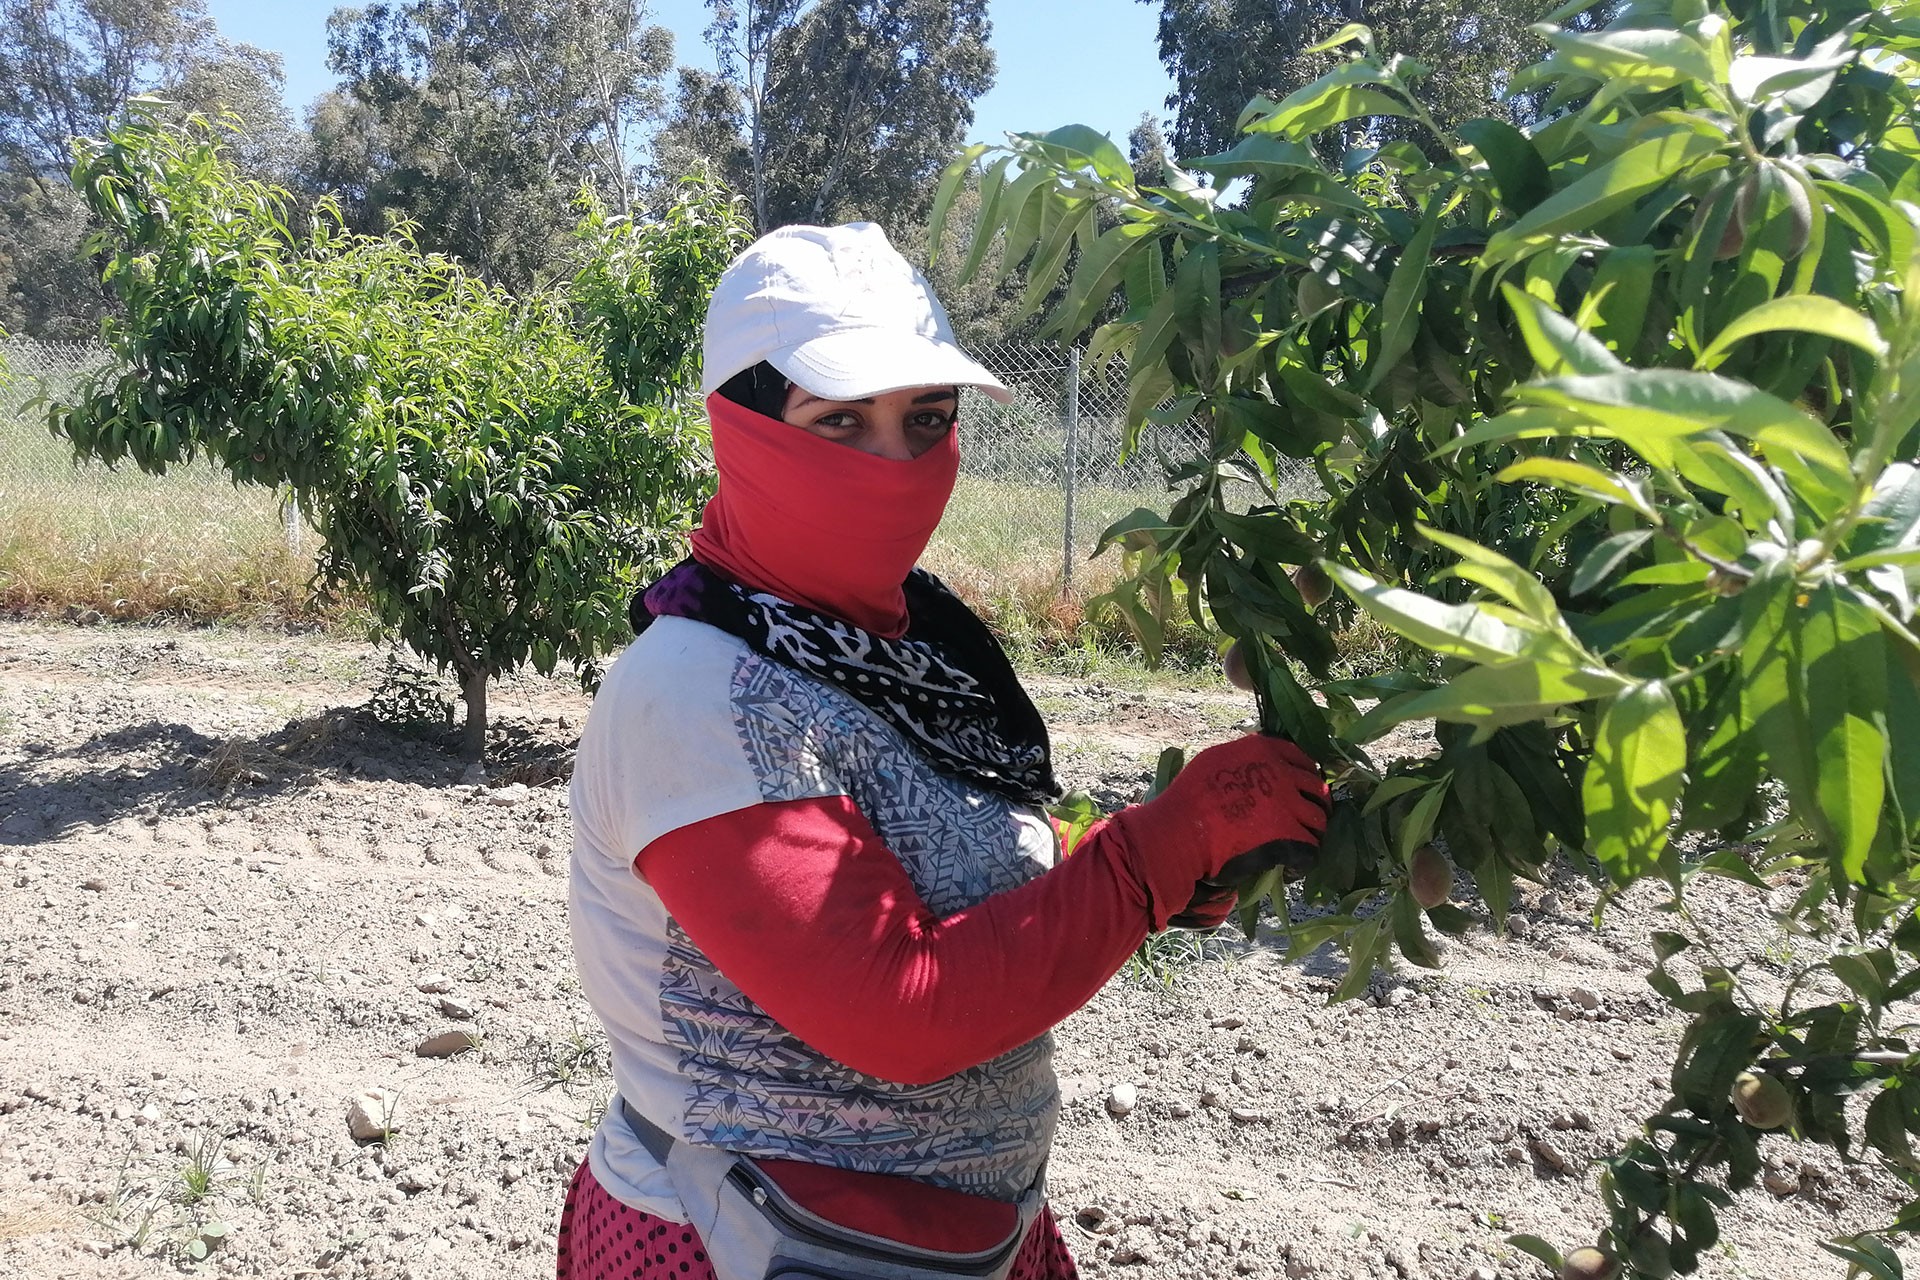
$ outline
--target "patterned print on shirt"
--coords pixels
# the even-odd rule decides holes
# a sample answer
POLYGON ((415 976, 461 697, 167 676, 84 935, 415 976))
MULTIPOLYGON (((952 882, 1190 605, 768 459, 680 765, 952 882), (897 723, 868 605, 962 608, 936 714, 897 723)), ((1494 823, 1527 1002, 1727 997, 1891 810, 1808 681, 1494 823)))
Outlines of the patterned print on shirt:
POLYGON ((947 915, 1030 880, 1053 864, 1053 838, 1046 822, 1018 824, 1012 802, 932 770, 893 727, 852 699, 772 661, 749 655, 736 671, 733 687, 736 727, 767 802, 847 794, 898 858, 921 897, 936 914, 947 915))
MULTIPOLYGON (((661 997, 666 1042, 680 1051, 679 1070, 689 1089, 685 1133, 695 1141, 757 1156, 798 1159, 845 1168, 907 1176, 973 1193, 1013 1200, 1031 1183, 1049 1147, 1059 1101, 1047 1035, 989 1062, 926 1085, 905 1085, 864 1075, 798 1041, 726 979, 674 923, 670 923, 661 997)), ((933 772, 889 725, 857 703, 771 661, 745 654, 733 683, 736 726, 767 801, 847 794, 890 845, 930 909, 943 916, 1025 882, 1052 864, 1052 836, 1043 823, 1016 822, 1011 802, 933 772)))

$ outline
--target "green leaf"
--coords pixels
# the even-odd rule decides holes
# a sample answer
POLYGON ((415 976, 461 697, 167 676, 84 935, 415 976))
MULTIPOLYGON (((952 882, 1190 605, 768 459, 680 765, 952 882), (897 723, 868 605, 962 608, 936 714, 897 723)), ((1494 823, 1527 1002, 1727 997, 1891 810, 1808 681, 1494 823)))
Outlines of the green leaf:
MULTIPOLYGON (((1174 321, 1177 298, 1174 290, 1170 288, 1160 294, 1148 309, 1132 341, 1128 371, 1130 383, 1136 386, 1148 379, 1164 380, 1166 376, 1161 364, 1177 333, 1174 321)), ((1169 381, 1167 391, 1173 389, 1169 381)))
MULTIPOLYGON (((1618 1198, 1635 1207, 1655 1214, 1664 1208, 1669 1196, 1669 1184, 1666 1170, 1629 1157, 1622 1156, 1603 1160, 1604 1177, 1618 1198)), ((1662 1274, 1656 1270, 1651 1274, 1662 1274)))
POLYGON ((1728 70, 1727 81, 1735 96, 1746 103, 1756 106, 1777 95, 1791 95, 1793 100, 1785 105, 1803 111, 1823 97, 1836 71, 1853 57, 1850 51, 1843 55, 1809 59, 1752 55, 1734 58, 1728 70))
POLYGON ((1720 688, 1695 720, 1696 727, 1704 719, 1711 728, 1691 759, 1684 809, 1685 824, 1693 830, 1714 830, 1731 825, 1753 809, 1761 777, 1761 748, 1755 724, 1750 720, 1738 676, 1723 680, 1720 688))
MULTIPOLYGON (((1514 780, 1524 802, 1524 811, 1538 820, 1542 828, 1570 847, 1579 847, 1585 830, 1576 787, 1559 759, 1559 733, 1537 724, 1504 729, 1494 734, 1487 747, 1490 759, 1514 780)), ((1496 776, 1494 790, 1500 790, 1496 776)))
POLYGON ((1714 374, 1680 370, 1637 370, 1606 375, 1580 375, 1551 378, 1528 384, 1515 393, 1524 402, 1559 406, 1579 411, 1599 433, 1615 436, 1650 458, 1672 455, 1665 442, 1716 429, 1754 440, 1772 458, 1799 459, 1820 471, 1820 482, 1838 493, 1851 490, 1851 460, 1830 429, 1802 410, 1748 384, 1714 374))
POLYGON ((1409 892, 1396 895, 1391 908, 1393 935, 1401 953, 1409 962, 1427 969, 1441 969, 1440 958, 1423 926, 1423 911, 1409 892))
POLYGON ((1071 250, 1095 225, 1096 205, 1090 200, 1070 199, 1061 204, 1058 218, 1047 230, 1027 269, 1027 285, 1021 297, 1020 308, 1023 315, 1035 311, 1056 285, 1071 250))
MULTIPOLYGON (((1333 640, 1325 625, 1315 620, 1290 582, 1284 589, 1273 584, 1280 575, 1262 571, 1258 565, 1237 563, 1230 557, 1216 556, 1208 564, 1205 577, 1207 603, 1223 631, 1244 638, 1260 633, 1271 637, 1316 674, 1324 677, 1335 654, 1333 640)), ((1277 664, 1266 664, 1271 675, 1277 664)))
POLYGON ((929 232, 928 267, 932 267, 937 261, 951 204, 973 166, 989 148, 987 144, 979 143, 967 147, 943 170, 930 217, 929 232))
POLYGON ((1425 538, 1461 557, 1461 563, 1448 570, 1455 576, 1477 583, 1498 595, 1523 614, 1549 627, 1559 629, 1562 625, 1558 607, 1551 593, 1535 575, 1494 550, 1465 537, 1443 531, 1427 524, 1420 524, 1417 531, 1425 538))
POLYGON ((1339 585, 1358 605, 1398 633, 1436 653, 1492 664, 1511 658, 1532 656, 1540 646, 1541 634, 1501 619, 1491 607, 1479 604, 1447 604, 1402 588, 1389 587, 1351 568, 1323 560, 1322 565, 1339 585))
POLYGON ((1848 1262, 1861 1273, 1876 1280, 1904 1280, 1903 1263, 1893 1251, 1870 1237, 1860 1236, 1849 1242, 1831 1241, 1819 1241, 1820 1248, 1848 1262))
POLYGON ((1878 618, 1849 591, 1828 582, 1812 590, 1802 626, 1802 661, 1820 805, 1839 842, 1840 871, 1850 882, 1864 883, 1868 853, 1878 831, 1881 808, 1885 798, 1886 707, 1886 660, 1878 618))
POLYGON ((1624 883, 1669 868, 1664 860, 1672 811, 1682 792, 1686 759, 1685 732, 1670 689, 1653 680, 1622 692, 1601 716, 1582 786, 1590 850, 1616 882, 1624 883))
POLYGON ((1887 549, 1920 546, 1920 468, 1908 462, 1897 462, 1886 467, 1875 484, 1871 497, 1863 509, 1861 520, 1847 546, 1850 555, 1858 556, 1887 549))
POLYGON ((1097 556, 1116 541, 1126 541, 1133 550, 1134 535, 1148 544, 1160 545, 1163 535, 1180 532, 1179 527, 1168 523, 1166 516, 1146 508, 1138 508, 1107 527, 1099 536, 1093 555, 1097 556))
POLYGON ((1328 85, 1324 78, 1304 87, 1273 106, 1272 111, 1244 127, 1246 132, 1275 134, 1294 139, 1304 139, 1351 119, 1370 116, 1402 117, 1410 113, 1399 98, 1375 88, 1351 84, 1328 85))
POLYGON ((1288 946, 1285 958, 1289 963, 1301 959, 1352 930, 1361 922, 1349 915, 1335 915, 1308 920, 1292 922, 1288 930, 1288 946))
POLYGON ((1909 838, 1920 838, 1920 677, 1892 644, 1883 646, 1887 652, 1886 686, 1888 693, 1886 720, 1888 731, 1888 795, 1904 818, 1909 838))
POLYGON ((1376 314, 1377 326, 1374 331, 1378 345, 1370 361, 1371 369, 1366 386, 1370 392, 1393 372, 1412 346, 1435 234, 1446 202, 1446 192, 1436 192, 1430 196, 1425 216, 1392 272, 1385 296, 1376 314))
POLYGON ((1367 402, 1342 387, 1334 386, 1320 373, 1290 359, 1280 359, 1276 367, 1288 396, 1299 404, 1315 412, 1335 419, 1352 420, 1364 418, 1371 412, 1367 402))
POLYGON ((1771 566, 1750 582, 1741 597, 1745 635, 1741 650, 1743 717, 1752 725, 1772 772, 1786 785, 1794 813, 1812 826, 1817 834, 1828 834, 1819 800, 1818 771, 1814 756, 1802 654, 1806 603, 1788 565, 1771 566))
POLYGON ((1682 560, 1656 563, 1630 573, 1619 582, 1624 586, 1665 585, 1696 585, 1704 583, 1711 573, 1710 565, 1698 560, 1682 560))
POLYGON ((1416 848, 1428 841, 1433 832, 1435 822, 1448 794, 1449 782, 1444 777, 1424 790, 1400 826, 1397 842, 1397 854, 1403 863, 1409 859, 1416 848))
POLYGON ((1369 795, 1364 806, 1364 813, 1372 813, 1399 796, 1430 787, 1430 780, 1420 775, 1404 774, 1387 778, 1369 795))
POLYGON ((1748 532, 1782 543, 1789 541, 1797 524, 1794 508, 1775 472, 1764 466, 1722 432, 1709 432, 1675 449, 1675 466, 1681 476, 1695 487, 1729 497, 1728 512, 1738 517, 1748 532))
POLYGON ((1526 1234, 1506 1236, 1506 1243, 1541 1262, 1557 1273, 1564 1264, 1564 1258, 1555 1247, 1539 1237, 1526 1234))
POLYGON ((970 281, 975 277, 1000 226, 998 214, 1006 173, 1013 157, 1005 157, 987 170, 980 180, 979 211, 969 251, 960 273, 961 281, 970 281))
POLYGON ((1643 493, 1623 478, 1588 464, 1550 456, 1534 456, 1510 465, 1495 475, 1496 480, 1505 483, 1532 480, 1547 483, 1612 504, 1627 506, 1650 520, 1657 520, 1659 516, 1643 493))
POLYGON ((1378 703, 1347 730, 1351 741, 1363 743, 1374 740, 1394 726, 1407 721, 1430 718, 1466 724, 1485 730, 1533 722, 1570 704, 1617 693, 1624 681, 1610 673, 1579 669, 1553 663, 1521 659, 1472 667, 1435 689, 1401 695, 1378 703))
POLYGON ((1889 952, 1883 948, 1865 952, 1842 952, 1829 957, 1828 966, 1836 976, 1869 1007, 1878 1007, 1886 1003, 1888 990, 1893 979, 1896 965, 1889 952))
POLYGON ((1349 21, 1330 36, 1302 50, 1303 54, 1316 54, 1331 51, 1352 42, 1358 42, 1368 56, 1372 56, 1375 51, 1375 41, 1371 29, 1363 23, 1349 21))
POLYGON ((1709 1116, 1723 1112, 1730 1106, 1729 1096, 1736 1076, 1752 1064, 1755 1042, 1761 1027, 1760 1019, 1742 1012, 1703 1015, 1690 1026, 1675 1057, 1671 1080, 1676 1097, 1698 1115, 1709 1116))
POLYGON ((1190 244, 1177 269, 1172 293, 1174 298, 1174 323, 1200 369, 1216 366, 1221 354, 1221 284, 1219 244, 1209 241, 1201 244, 1190 244))
POLYGON ((1348 971, 1331 998, 1334 1004, 1358 997, 1366 992, 1373 973, 1385 956, 1391 940, 1389 913, 1382 912, 1361 923, 1350 935, 1348 953, 1348 971))
POLYGON ((1015 135, 1024 140, 1040 144, 1040 150, 1070 170, 1089 168, 1104 181, 1123 186, 1132 186, 1134 175, 1124 153, 1106 134, 1088 125, 1073 124, 1054 129, 1044 134, 1024 133, 1015 135))
POLYGON ((1183 748, 1171 746, 1162 750, 1157 760, 1154 776, 1149 792, 1149 799, 1166 791, 1186 764, 1186 754, 1183 748))
POLYGON ((1266 133, 1248 134, 1228 151, 1190 161, 1191 167, 1204 170, 1218 178, 1253 176, 1268 178, 1281 178, 1302 172, 1320 174, 1326 172, 1315 153, 1306 145, 1266 133))
POLYGON ((1489 265, 1520 257, 1533 240, 1570 232, 1584 232, 1609 215, 1677 177, 1696 160, 1715 149, 1712 140, 1690 130, 1677 130, 1636 144, 1540 203, 1513 225, 1493 235, 1483 256, 1489 265))
POLYGON ((1613 535, 1596 544, 1582 560, 1569 584, 1570 593, 1575 597, 1589 594, 1612 576, 1626 560, 1647 543, 1652 536, 1652 530, 1641 529, 1613 535))
MULTIPOLYGON (((1049 168, 1036 164, 1022 170, 1021 175, 1004 187, 997 214, 998 221, 1005 227, 998 278, 1003 281, 1028 257, 1045 229, 1049 216, 1057 216, 1060 203, 1055 194, 1055 175, 1049 168)), ((974 279, 974 271, 962 271, 962 281, 974 279)), ((975 248, 982 257, 987 247, 976 242, 975 248)), ((969 262, 978 265, 970 254, 969 262)))
POLYGON ((1482 117, 1465 120, 1456 126, 1456 132, 1476 149, 1486 162, 1500 200, 1515 214, 1526 214, 1551 192, 1551 177, 1547 166, 1530 139, 1506 121, 1482 117))
POLYGON ((1907 1109, 1903 1088, 1883 1088, 1869 1106, 1865 1117, 1863 1133, 1867 1142, 1892 1160, 1913 1167, 1914 1155, 1906 1120, 1907 1109))
POLYGON ((1604 344, 1538 298, 1510 284, 1502 284, 1501 290, 1521 329, 1522 335, 1541 375, 1579 374, 1596 375, 1616 373, 1624 368, 1622 362, 1606 349, 1604 344))
POLYGON ((1086 791, 1073 791, 1065 794, 1057 804, 1049 806, 1047 810, 1060 829, 1061 856, 1071 856, 1081 839, 1094 824, 1107 816, 1086 791))
POLYGON ((1591 293, 1595 299, 1596 324, 1593 333, 1624 358, 1631 355, 1640 342, 1649 312, 1660 257, 1652 245, 1635 244, 1613 248, 1605 254, 1592 280, 1591 293))
POLYGON ((1224 537, 1257 559, 1270 564, 1303 565, 1311 563, 1319 554, 1319 548, 1309 536, 1299 530, 1287 513, 1275 510, 1239 514, 1218 507, 1209 514, 1209 520, 1224 537))
POLYGON ((1330 419, 1284 407, 1254 396, 1233 395, 1213 401, 1215 412, 1227 430, 1236 437, 1250 434, 1284 456, 1295 458, 1312 458, 1326 445, 1338 439, 1337 425, 1330 419))
POLYGON ((1685 32, 1655 27, 1646 29, 1633 28, 1587 33, 1543 28, 1554 51, 1556 64, 1604 82, 1625 82, 1643 90, 1668 89, 1694 82, 1713 83, 1719 79, 1703 44, 1685 32))
POLYGON ((1814 295, 1792 295, 1773 298, 1744 312, 1720 331, 1696 361, 1696 369, 1709 370, 1719 364, 1734 345, 1749 337, 1768 332, 1787 331, 1818 334, 1854 345, 1877 359, 1885 356, 1886 345, 1871 319, 1833 299, 1814 295))
POLYGON ((1044 331, 1066 342, 1078 337, 1119 286, 1133 253, 1149 242, 1157 228, 1147 223, 1124 223, 1103 233, 1082 254, 1076 265, 1068 292, 1044 331))

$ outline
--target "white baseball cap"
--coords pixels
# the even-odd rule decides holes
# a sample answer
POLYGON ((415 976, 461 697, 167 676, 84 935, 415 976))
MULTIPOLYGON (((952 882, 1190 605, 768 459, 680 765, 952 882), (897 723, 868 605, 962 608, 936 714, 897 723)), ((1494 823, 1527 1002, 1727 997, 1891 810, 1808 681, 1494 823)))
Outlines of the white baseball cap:
POLYGON ((780 228, 756 240, 726 269, 710 300, 704 331, 702 392, 710 395, 734 376, 764 361, 810 394, 832 400, 856 400, 917 386, 974 386, 1004 405, 1013 396, 991 372, 962 352, 955 342, 948 316, 922 275, 891 246, 882 227, 868 221, 829 227, 797 225, 780 228))

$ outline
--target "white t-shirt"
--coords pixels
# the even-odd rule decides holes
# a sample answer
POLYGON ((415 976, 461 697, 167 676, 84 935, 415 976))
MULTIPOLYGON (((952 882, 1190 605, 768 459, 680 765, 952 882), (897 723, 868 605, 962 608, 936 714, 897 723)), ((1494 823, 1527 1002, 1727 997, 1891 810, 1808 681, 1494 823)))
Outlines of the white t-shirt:
MULTIPOLYGON (((674 1137, 745 1154, 905 1176, 972 1193, 1013 1201, 1029 1186, 1046 1156, 1059 1106, 1048 1035, 931 1085, 904 1085, 861 1074, 804 1044, 739 991, 682 932, 632 865, 638 852, 667 832, 755 804, 816 797, 848 796, 893 852, 929 909, 944 916, 1022 884, 1055 865, 1058 844, 1044 813, 936 772, 895 729, 850 696, 751 651, 741 640, 701 622, 662 616, 611 665, 586 725, 571 784, 575 832, 569 913, 584 992, 608 1031, 618 1094, 674 1137)), ((595 1176, 614 1197, 645 1212, 686 1220, 663 1171, 633 1136, 616 1101, 597 1132, 589 1156, 595 1176)))

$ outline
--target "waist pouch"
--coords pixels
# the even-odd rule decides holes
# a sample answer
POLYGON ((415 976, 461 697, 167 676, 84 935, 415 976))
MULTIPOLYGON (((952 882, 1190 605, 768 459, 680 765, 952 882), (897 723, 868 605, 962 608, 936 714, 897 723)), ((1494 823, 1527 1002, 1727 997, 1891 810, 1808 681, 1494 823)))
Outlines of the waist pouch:
POLYGON ((920 1248, 846 1227, 813 1213, 792 1198, 750 1158, 674 1139, 621 1099, 623 1114, 642 1146, 661 1163, 701 1239, 718 1280, 1004 1280, 1044 1202, 1044 1170, 1016 1205, 1018 1222, 1009 1237, 982 1251, 966 1253, 920 1248))

